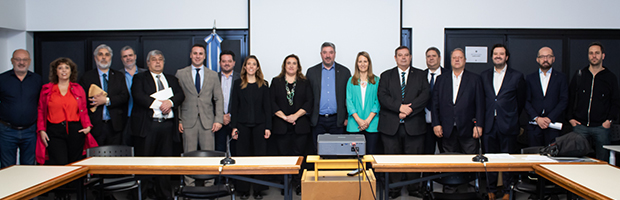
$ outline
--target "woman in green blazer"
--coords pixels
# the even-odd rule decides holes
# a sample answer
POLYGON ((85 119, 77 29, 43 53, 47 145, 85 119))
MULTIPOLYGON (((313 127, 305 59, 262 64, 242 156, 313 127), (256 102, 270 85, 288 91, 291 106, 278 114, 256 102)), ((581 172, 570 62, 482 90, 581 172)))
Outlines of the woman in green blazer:
POLYGON ((362 51, 358 53, 355 64, 355 74, 347 81, 346 95, 346 99, 348 114, 347 132, 354 133, 364 134, 366 139, 366 154, 376 154, 378 149, 377 146, 380 138, 377 130, 378 118, 378 114, 380 107, 377 95, 379 77, 372 73, 372 65, 370 57, 367 52, 362 51))

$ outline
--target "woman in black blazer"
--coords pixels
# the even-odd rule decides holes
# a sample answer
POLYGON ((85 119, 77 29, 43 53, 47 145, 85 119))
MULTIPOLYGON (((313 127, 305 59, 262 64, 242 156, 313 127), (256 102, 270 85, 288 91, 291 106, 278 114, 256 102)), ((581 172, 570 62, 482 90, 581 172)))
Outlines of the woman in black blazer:
MULTIPOLYGON (((280 74, 272 79, 270 91, 272 102, 272 109, 274 114, 272 127, 273 137, 273 144, 275 144, 278 154, 284 156, 303 156, 307 143, 308 135, 311 131, 311 125, 309 115, 312 110, 313 102, 312 89, 309 82, 303 74, 298 56, 292 54, 285 57, 280 74)), ((300 193, 299 181, 301 177, 295 177, 293 183, 297 193, 300 193)))
MULTIPOLYGON (((272 114, 268 83, 263 78, 263 74, 258 60, 255 55, 250 55, 245 60, 240 75, 242 77, 234 82, 231 98, 231 126, 233 129, 232 133, 233 139, 237 139, 237 152, 238 156, 265 156, 267 153, 267 140, 271 134, 271 120, 272 114)), ((237 189, 242 199, 247 199, 249 195, 250 184, 246 182, 240 181, 237 184, 237 189)), ((254 199, 262 199, 262 191, 268 188, 262 185, 254 185, 254 199)))

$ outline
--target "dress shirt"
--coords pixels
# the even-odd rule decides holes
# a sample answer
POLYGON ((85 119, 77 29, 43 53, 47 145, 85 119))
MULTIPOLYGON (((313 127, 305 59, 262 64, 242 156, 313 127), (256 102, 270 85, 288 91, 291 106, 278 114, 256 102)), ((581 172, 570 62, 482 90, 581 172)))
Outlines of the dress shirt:
POLYGON ((33 125, 37 120, 38 111, 37 110, 39 97, 42 85, 41 76, 31 72, 29 70, 23 80, 19 79, 13 70, 8 71, 0 74, 0 120, 17 127, 23 127, 33 125))
MULTIPOLYGON (((159 79, 160 79, 164 87, 164 89, 169 87, 169 86, 166 79, 164 74, 163 73, 157 74, 150 72, 154 80, 155 85, 156 87, 156 91, 159 91, 160 88, 157 88, 157 79, 158 81, 157 75, 160 75, 159 79)), ((153 118, 163 118, 170 119, 174 117, 174 114, 172 110, 171 110, 169 114, 165 115, 162 114, 161 109, 160 111, 158 107, 157 109, 154 109, 153 118)), ((169 100, 173 106, 174 106, 174 103, 173 102, 169 100)), ((159 100, 155 100, 153 102, 157 101, 159 100)))
POLYGON ((452 73, 453 91, 453 104, 455 104, 457 99, 458 92, 460 88, 460 85, 462 78, 464 72, 461 72, 458 76, 454 74, 454 72, 452 73))
POLYGON ((408 74, 409 70, 409 67, 405 70, 404 71, 400 69, 400 68, 397 67, 398 71, 399 79, 399 83, 402 83, 403 81, 403 76, 401 74, 404 72, 405 72, 404 79, 405 79, 404 81, 406 85, 407 83, 408 74))
MULTIPOLYGON (((109 90, 109 82, 110 78, 109 73, 109 69, 108 67, 108 71, 104 73, 98 68, 97 69, 100 81, 100 85, 101 85, 103 90, 109 90), (104 84, 105 85, 107 84, 107 88, 104 88, 104 84), (107 81, 107 82, 108 83, 103 83, 107 81), (104 74, 106 78, 104 78, 104 74)), ((109 97, 106 97, 106 102, 103 106, 103 115, 102 120, 110 120, 110 117, 107 105, 109 105, 109 97)), ((107 91, 105 92, 110 92, 108 91, 107 91)))
POLYGON ((224 113, 227 114, 229 113, 229 109, 228 111, 230 101, 231 89, 233 81, 233 75, 234 71, 228 76, 226 76, 222 71, 221 74, 221 87, 223 95, 224 101, 224 113))
MULTIPOLYGON (((439 75, 441 75, 442 68, 440 67, 433 72, 429 69, 427 75, 427 80, 429 83, 430 84, 431 77, 432 77, 431 73, 434 73, 435 83, 435 84, 437 83, 437 79, 439 75)), ((425 109, 425 115, 426 123, 432 123, 432 116, 431 111, 429 111, 426 107, 425 109)), ((432 96, 430 100, 429 98, 429 101, 432 101, 432 96)))
POLYGON ((548 87, 549 82, 551 73, 552 73, 552 68, 551 68, 546 72, 548 73, 541 72, 543 71, 539 69, 539 75, 542 89, 543 95, 544 96, 546 96, 546 91, 548 87))
POLYGON ((506 73, 507 67, 507 65, 505 65, 503 69, 499 72, 496 71, 498 70, 493 69, 493 83, 495 94, 498 95, 499 91, 500 90, 506 73))
POLYGON ((336 87, 336 83, 335 76, 336 78, 335 62, 328 70, 323 63, 322 65, 321 82, 320 101, 320 105, 319 114, 322 115, 329 114, 333 114, 337 113, 336 87))
POLYGON ((192 75, 192 79, 195 85, 196 75, 196 69, 200 68, 201 69, 197 72, 200 74, 200 87, 202 90, 202 86, 204 82, 204 72, 205 68, 204 65, 201 65, 201 66, 197 68, 192 65, 192 71, 191 69, 192 75))
POLYGON ((135 71, 133 75, 127 71, 127 69, 124 69, 125 75, 126 85, 129 93, 128 110, 128 116, 131 116, 131 114, 133 106, 133 99, 132 95, 131 88, 133 81, 133 76, 134 75, 138 74, 138 70, 137 66, 134 66, 135 71))

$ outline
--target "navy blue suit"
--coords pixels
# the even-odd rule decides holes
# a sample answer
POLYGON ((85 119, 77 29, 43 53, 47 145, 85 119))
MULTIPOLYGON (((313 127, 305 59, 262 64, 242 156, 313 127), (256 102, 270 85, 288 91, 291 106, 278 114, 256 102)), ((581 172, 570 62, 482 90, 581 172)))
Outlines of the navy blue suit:
MULTIPOLYGON (((444 152, 441 138, 439 138, 434 134, 432 126, 432 122, 430 123, 427 122, 427 133, 425 134, 424 149, 424 154, 434 154, 436 145, 441 153, 443 153, 444 152)), ((431 85, 429 88, 430 88, 430 98, 426 107, 427 110, 432 113, 432 109, 433 103, 432 99, 433 97, 434 86, 431 85)), ((442 75, 450 75, 451 71, 451 69, 442 67, 439 67, 439 70, 441 70, 441 74, 435 78, 435 80, 434 84, 436 85, 438 78, 442 75)), ((430 84, 431 79, 428 79, 429 69, 425 69, 424 72, 427 76, 427 80, 430 84)), ((432 119, 432 115, 431 113, 431 117, 432 119)))
MULTIPOLYGON (((443 130, 444 144, 444 150, 447 152, 457 152, 471 154, 477 153, 478 142, 473 137, 473 132, 474 123, 472 119, 483 119, 485 110, 484 91, 480 76, 464 69, 462 76, 455 103, 453 103, 453 83, 452 72, 439 76, 434 88, 433 96, 432 117, 432 125, 435 126, 441 125, 443 130)), ((484 127, 484 121, 478 120, 476 126, 484 127)))
MULTIPOLYGON (((552 122, 561 122, 564 111, 568 103, 568 82, 567 78, 563 73, 552 69, 545 96, 543 93, 540 78, 540 72, 536 72, 531 74, 526 77, 526 81, 528 90, 525 107, 525 110, 528 115, 528 119, 532 120, 536 117, 548 117, 552 122)), ((559 136, 560 130, 557 130, 549 128, 543 130, 537 125, 528 125, 527 129, 530 146, 545 146, 551 143, 555 138, 559 136)))
MULTIPOLYGON (((493 79, 495 67, 482 72, 481 76, 484 87, 486 108, 484 133, 482 137, 484 150, 487 153, 514 153, 516 150, 517 136, 519 133, 519 119, 520 113, 525 103, 527 86, 523 74, 510 68, 507 68, 505 74, 501 87, 497 95, 495 93, 493 79)), ((489 192, 495 192, 497 184, 497 172, 489 173, 489 192)), ((503 178, 504 192, 509 193, 509 186, 512 180, 512 175, 503 171, 503 178)))

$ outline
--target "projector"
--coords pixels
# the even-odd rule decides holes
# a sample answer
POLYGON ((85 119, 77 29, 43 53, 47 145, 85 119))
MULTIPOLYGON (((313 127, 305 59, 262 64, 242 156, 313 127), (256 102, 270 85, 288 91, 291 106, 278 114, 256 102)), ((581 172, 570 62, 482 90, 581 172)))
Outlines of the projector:
POLYGON ((322 134, 318 136, 317 144, 318 142, 318 155, 322 157, 353 157, 357 156, 356 151, 357 150, 360 156, 365 155, 365 139, 364 135, 360 134, 339 134, 335 135, 327 134, 322 134))

